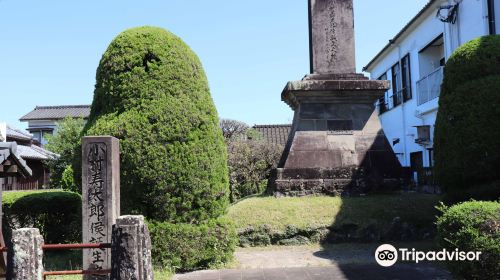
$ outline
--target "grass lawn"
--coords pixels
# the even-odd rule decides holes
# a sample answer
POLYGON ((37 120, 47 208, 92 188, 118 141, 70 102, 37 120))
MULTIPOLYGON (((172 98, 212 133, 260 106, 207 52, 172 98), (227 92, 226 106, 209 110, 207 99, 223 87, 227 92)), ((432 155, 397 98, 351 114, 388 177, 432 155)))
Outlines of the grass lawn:
POLYGON ((293 225, 299 228, 316 227, 349 224, 355 224, 362 226, 374 224, 381 228, 389 226, 394 218, 398 217, 415 225, 427 225, 433 223, 437 213, 435 206, 439 204, 440 196, 412 193, 404 193, 400 195, 372 195, 364 197, 350 198, 331 197, 321 196, 294 198, 255 197, 243 200, 233 205, 229 208, 227 216, 235 222, 237 229, 242 229, 251 226, 267 225, 276 230, 283 230, 288 225, 293 225))

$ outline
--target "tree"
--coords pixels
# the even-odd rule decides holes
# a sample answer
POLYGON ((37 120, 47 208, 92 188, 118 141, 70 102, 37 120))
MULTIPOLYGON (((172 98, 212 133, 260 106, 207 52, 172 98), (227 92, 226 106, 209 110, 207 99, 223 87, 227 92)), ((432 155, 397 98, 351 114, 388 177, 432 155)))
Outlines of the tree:
POLYGON ((225 137, 228 153, 229 178, 231 191, 231 201, 234 202, 244 197, 255 194, 261 193, 266 189, 268 180, 272 169, 276 168, 283 150, 282 146, 265 142, 262 134, 245 123, 240 121, 228 119, 222 119, 220 125, 225 137))
POLYGON ((487 199, 497 200, 500 196, 500 174, 497 169, 500 164, 500 147, 499 143, 500 135, 500 68, 497 64, 500 60, 500 35, 482 37, 471 41, 463 45, 454 52, 446 64, 436 123, 434 143, 436 167, 435 166, 436 177, 450 200, 487 199))
POLYGON ((230 141, 228 144, 228 152, 229 156, 228 160, 230 184, 231 188, 231 199, 233 202, 250 195, 262 193, 266 188, 272 170, 276 168, 284 148, 280 145, 267 143, 263 140, 252 140, 247 140, 230 141))
POLYGON ((233 139, 237 137, 245 135, 246 131, 249 129, 249 125, 243 122, 235 120, 229 119, 221 119, 220 124, 224 138, 227 140, 233 139))
POLYGON ((51 187, 56 188, 60 187, 74 191, 76 190, 74 181, 65 179, 64 187, 61 181, 65 170, 71 165, 76 153, 76 149, 81 143, 81 135, 85 122, 82 118, 77 118, 67 117, 57 123, 57 130, 55 134, 48 136, 48 142, 45 146, 46 149, 59 155, 59 158, 52 160, 46 162, 50 171, 50 183, 51 187))
MULTIPOLYGON (((228 203, 229 192, 227 162, 227 153, 220 128, 216 109, 210 95, 207 79, 197 56, 181 39, 164 29, 144 26, 127 30, 118 35, 111 43, 102 57, 96 75, 96 83, 89 121, 84 130, 84 135, 110 135, 120 139, 121 160, 121 201, 123 212, 129 214, 140 213, 153 220, 175 223, 185 223, 196 224, 218 217, 224 213, 228 203)), ((80 167, 74 167, 75 174, 80 167)))

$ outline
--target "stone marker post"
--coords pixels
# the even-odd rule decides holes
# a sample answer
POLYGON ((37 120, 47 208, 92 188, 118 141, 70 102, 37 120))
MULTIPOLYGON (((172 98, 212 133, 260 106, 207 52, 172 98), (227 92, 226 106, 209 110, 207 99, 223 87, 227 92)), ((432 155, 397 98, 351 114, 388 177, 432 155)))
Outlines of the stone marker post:
POLYGON ((310 40, 310 54, 311 74, 332 74, 355 73, 355 48, 354 25, 353 0, 309 0, 309 18, 310 40))
POLYGON ((121 216, 117 221, 113 229, 112 252, 112 269, 111 280, 153 280, 153 273, 151 257, 151 242, 148 228, 144 221, 144 216, 121 216))
MULTIPOLYGON (((83 137, 82 146, 82 219, 83 243, 111 243, 112 227, 119 215, 120 211, 120 193, 119 140, 113 137, 107 136, 83 137)), ((86 270, 97 270, 110 269, 111 265, 111 253, 109 249, 87 249, 83 251, 83 268, 86 270)), ((94 275, 90 276, 86 276, 85 279, 107 279, 107 276, 101 276, 94 275)))
POLYGON ((12 231, 12 247, 10 251, 9 272, 10 279, 17 280, 42 280, 44 270, 42 261, 43 255, 42 245, 44 242, 43 238, 40 234, 39 230, 35 228, 24 228, 12 231))

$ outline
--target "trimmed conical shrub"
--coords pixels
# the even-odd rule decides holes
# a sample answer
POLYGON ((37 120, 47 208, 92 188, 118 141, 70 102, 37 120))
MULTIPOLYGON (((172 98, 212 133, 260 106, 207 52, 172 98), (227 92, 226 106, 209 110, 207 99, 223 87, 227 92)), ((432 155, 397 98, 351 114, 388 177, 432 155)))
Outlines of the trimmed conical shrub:
POLYGON ((444 78, 439 104, 435 133, 435 145, 436 175, 439 182, 451 200, 466 200, 470 198, 481 199, 498 199, 500 192, 500 127, 500 35, 480 37, 465 44, 456 50, 449 59, 445 67, 444 78))
POLYGON ((120 139, 121 161, 121 191, 122 213, 129 214, 137 213, 146 215, 149 219, 174 223, 185 223, 196 224, 208 219, 216 218, 222 214, 227 206, 229 192, 226 150, 216 110, 210 95, 207 79, 197 56, 182 40, 164 29, 153 27, 139 27, 124 31, 113 40, 104 54, 97 70, 95 92, 88 124, 84 130, 84 135, 111 135, 120 139))

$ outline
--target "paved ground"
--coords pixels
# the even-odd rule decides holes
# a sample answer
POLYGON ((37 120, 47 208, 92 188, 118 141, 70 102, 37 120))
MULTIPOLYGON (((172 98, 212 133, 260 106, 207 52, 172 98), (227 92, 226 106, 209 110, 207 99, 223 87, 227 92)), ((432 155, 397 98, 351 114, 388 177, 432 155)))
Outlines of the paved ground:
POLYGON ((390 268, 385 268, 381 267, 376 264, 353 264, 349 265, 335 265, 324 267, 271 268, 209 271, 203 271, 182 275, 178 275, 173 279, 180 280, 340 280, 367 279, 374 280, 399 279, 403 280, 444 279, 451 279, 447 272, 428 265, 397 265, 390 268))
POLYGON ((452 279, 447 271, 438 267, 427 264, 398 264, 390 268, 384 268, 374 263, 373 255, 376 245, 338 245, 328 248, 322 248, 318 246, 286 247, 239 249, 235 255, 237 262, 232 269, 204 271, 176 275, 173 280, 291 280, 362 279, 402 279, 416 280, 427 279, 452 279))

